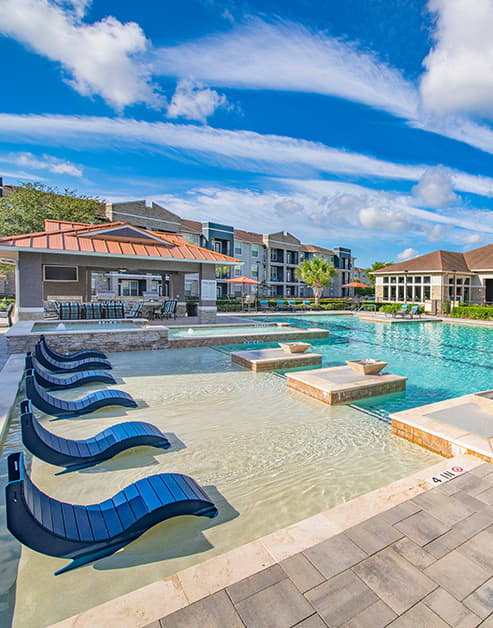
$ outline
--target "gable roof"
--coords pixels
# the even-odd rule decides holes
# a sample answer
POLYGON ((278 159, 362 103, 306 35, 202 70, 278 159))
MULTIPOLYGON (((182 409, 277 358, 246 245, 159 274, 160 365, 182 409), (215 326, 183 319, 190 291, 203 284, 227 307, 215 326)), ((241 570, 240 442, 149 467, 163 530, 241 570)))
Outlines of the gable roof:
POLYGON ((51 220, 46 222, 44 232, 27 234, 0 238, 0 250, 32 250, 54 252, 68 252, 74 254, 90 254, 129 257, 139 257, 185 261, 230 264, 238 263, 240 260, 188 243, 181 234, 156 232, 140 228, 124 222, 103 223, 98 225, 51 220))
POLYGON ((382 274, 407 271, 411 272, 440 271, 444 272, 451 271, 470 273, 471 271, 466 261, 464 254, 450 251, 438 250, 427 254, 385 267, 376 271, 372 271, 373 274, 382 274))
POLYGON ((262 234, 257 233, 253 232, 245 231, 238 229, 234 229, 234 236, 235 240, 256 244, 263 245, 263 238, 262 234))
POLYGON ((301 251, 306 252, 321 253, 327 255, 335 255, 334 251, 321 247, 314 245, 307 245, 303 244, 302 246, 301 244, 301 251))
POLYGON ((467 252, 463 254, 466 262, 471 270, 489 270, 493 269, 493 244, 490 244, 467 252))
POLYGON ((202 234, 202 222, 185 219, 180 219, 181 226, 181 230, 185 232, 189 233, 202 234))

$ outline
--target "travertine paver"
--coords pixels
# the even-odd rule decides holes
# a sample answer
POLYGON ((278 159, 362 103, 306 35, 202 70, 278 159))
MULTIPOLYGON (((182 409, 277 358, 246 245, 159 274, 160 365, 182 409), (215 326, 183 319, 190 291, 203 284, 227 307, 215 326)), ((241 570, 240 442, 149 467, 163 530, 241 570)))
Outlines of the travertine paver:
POLYGON ((303 551, 166 617, 151 626, 173 628, 189 627, 234 628, 241 626, 248 628, 323 628, 327 626, 350 628, 415 628, 420 625, 429 628, 493 628, 493 507, 481 498, 493 491, 493 465, 484 464, 463 475, 389 510, 303 551))

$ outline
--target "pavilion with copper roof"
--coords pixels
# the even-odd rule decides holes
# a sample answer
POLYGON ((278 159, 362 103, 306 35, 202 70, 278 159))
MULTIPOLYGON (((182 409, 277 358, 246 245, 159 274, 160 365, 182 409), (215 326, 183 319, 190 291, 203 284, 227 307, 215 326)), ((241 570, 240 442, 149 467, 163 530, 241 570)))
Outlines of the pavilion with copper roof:
POLYGON ((151 273, 162 277, 162 283, 169 286, 169 297, 178 299, 178 313, 184 313, 185 275, 192 273, 199 275, 201 291, 198 307, 199 322, 207 323, 215 321, 216 307, 216 266, 230 266, 241 263, 241 261, 215 251, 191 244, 180 234, 157 232, 137 227, 126 222, 111 222, 98 225, 50 220, 45 220, 45 231, 0 238, 0 260, 16 263, 16 315, 18 320, 42 318, 45 302, 52 294, 66 299, 77 298, 87 302, 91 301, 92 273, 111 272, 134 274, 151 273))

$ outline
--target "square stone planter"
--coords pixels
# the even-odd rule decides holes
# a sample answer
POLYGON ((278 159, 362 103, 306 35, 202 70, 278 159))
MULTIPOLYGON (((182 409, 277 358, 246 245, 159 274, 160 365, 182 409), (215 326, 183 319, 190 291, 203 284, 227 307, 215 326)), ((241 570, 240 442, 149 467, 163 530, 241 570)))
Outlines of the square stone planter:
POLYGON ((361 360, 357 360, 345 361, 350 366, 352 370, 358 374, 366 376, 367 375, 376 375, 380 373, 388 364, 385 362, 373 359, 363 359, 361 360))
POLYGON ((284 352, 289 354, 298 353, 303 353, 311 346, 309 343, 299 342, 294 342, 292 343, 279 343, 280 347, 282 348, 284 352))

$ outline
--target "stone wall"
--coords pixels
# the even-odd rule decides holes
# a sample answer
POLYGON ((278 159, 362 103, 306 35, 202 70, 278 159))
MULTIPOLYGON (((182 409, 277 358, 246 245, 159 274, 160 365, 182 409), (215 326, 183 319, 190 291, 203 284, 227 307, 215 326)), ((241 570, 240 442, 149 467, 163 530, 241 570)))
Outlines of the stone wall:
MULTIPOLYGON (((78 331, 49 333, 45 334, 48 344, 56 350, 63 353, 70 353, 85 349, 94 349, 106 352, 112 352, 150 350, 165 349, 168 345, 168 331, 166 327, 157 326, 132 330, 78 331)), ((41 335, 33 332, 33 334, 7 336, 8 353, 22 353, 33 350, 41 335)))

